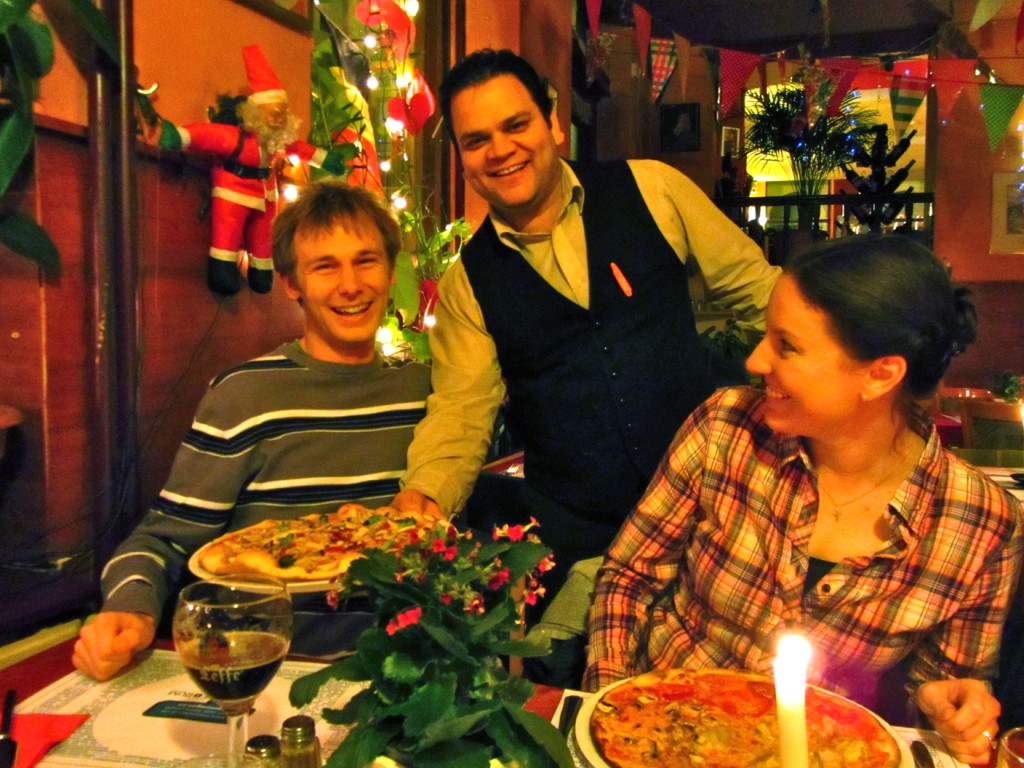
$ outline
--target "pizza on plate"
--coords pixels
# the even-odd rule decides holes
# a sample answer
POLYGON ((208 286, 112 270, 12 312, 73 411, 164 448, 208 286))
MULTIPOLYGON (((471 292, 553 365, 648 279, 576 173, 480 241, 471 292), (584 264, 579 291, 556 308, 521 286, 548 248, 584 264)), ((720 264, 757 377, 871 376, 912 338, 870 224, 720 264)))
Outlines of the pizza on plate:
MULTIPOLYGON (((647 673, 616 684, 599 694, 589 719, 591 745, 607 765, 616 768, 649 768, 658 764, 675 768, 779 768, 778 735, 774 683, 769 677, 741 671, 710 669, 706 670, 671 670, 647 673)), ((901 751, 896 739, 878 717, 858 704, 818 688, 808 687, 806 697, 807 725, 811 768, 897 768, 901 761, 901 751)))
POLYGON ((276 577, 288 581, 315 581, 335 579, 347 571, 352 561, 360 557, 364 550, 374 548, 400 548, 417 541, 423 531, 437 522, 434 518, 419 516, 386 507, 371 510, 357 504, 345 504, 333 513, 307 515, 296 519, 263 521, 254 525, 227 533, 201 547, 194 556, 198 565, 209 574, 222 575, 257 573, 276 577))

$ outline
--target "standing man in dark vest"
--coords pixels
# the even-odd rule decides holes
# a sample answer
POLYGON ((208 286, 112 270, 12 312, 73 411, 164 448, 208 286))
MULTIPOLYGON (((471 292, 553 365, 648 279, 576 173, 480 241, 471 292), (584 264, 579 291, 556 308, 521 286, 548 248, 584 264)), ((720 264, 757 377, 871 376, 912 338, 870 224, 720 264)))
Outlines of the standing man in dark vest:
POLYGON ((481 50, 468 56, 449 73, 439 89, 443 116, 459 152, 465 181, 489 202, 489 216, 442 279, 431 344, 434 361, 427 418, 417 428, 396 506, 439 506, 450 515, 464 507, 487 451, 494 417, 508 389, 510 422, 525 445, 525 480, 519 503, 524 519, 537 518, 542 540, 554 550, 557 569, 545 585, 551 596, 573 562, 602 553, 639 497, 683 420, 714 388, 694 323, 688 287, 688 269, 701 273, 710 299, 731 309, 751 328, 762 329, 767 300, 778 274, 755 245, 684 175, 663 163, 647 160, 579 166, 561 162, 555 147, 562 139, 547 84, 527 62, 510 51, 481 50))

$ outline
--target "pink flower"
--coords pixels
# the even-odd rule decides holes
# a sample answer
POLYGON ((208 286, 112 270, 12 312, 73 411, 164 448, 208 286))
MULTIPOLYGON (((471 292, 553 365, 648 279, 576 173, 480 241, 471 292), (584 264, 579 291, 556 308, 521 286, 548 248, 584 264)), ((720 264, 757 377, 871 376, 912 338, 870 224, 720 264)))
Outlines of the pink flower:
POLYGON ((435 539, 431 545, 434 553, 439 553, 445 550, 446 545, 444 540, 440 539, 435 539))
POLYGON ((490 590, 496 590, 507 583, 510 578, 510 571, 506 566, 493 575, 489 580, 487 585, 490 590))
POLYGON ((537 570, 541 573, 545 573, 554 568, 556 564, 552 554, 548 554, 538 563, 537 570))
POLYGON ((513 525, 508 530, 508 537, 511 541, 516 542, 522 540, 525 533, 523 525, 513 525))
POLYGON ((445 560, 450 561, 454 560, 458 554, 458 550, 457 546, 453 545, 446 548, 444 554, 445 560))
POLYGON ((389 636, 392 636, 402 629, 419 623, 422 613, 422 608, 417 606, 400 613, 386 625, 386 631, 389 636))
POLYGON ((482 595, 476 594, 470 602, 466 606, 464 611, 468 613, 481 614, 485 612, 485 608, 482 595))
POLYGON ((440 603, 447 605, 451 603, 453 598, 450 594, 443 594, 439 597, 440 603))

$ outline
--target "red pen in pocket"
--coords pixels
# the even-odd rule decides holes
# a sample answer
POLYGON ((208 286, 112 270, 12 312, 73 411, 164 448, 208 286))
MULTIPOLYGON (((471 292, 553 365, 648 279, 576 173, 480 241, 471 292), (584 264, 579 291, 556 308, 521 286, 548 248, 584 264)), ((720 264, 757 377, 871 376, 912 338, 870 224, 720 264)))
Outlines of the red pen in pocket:
POLYGON ((633 288, 619 267, 615 262, 611 262, 610 267, 615 280, 625 296, 630 298, 633 294, 633 288))

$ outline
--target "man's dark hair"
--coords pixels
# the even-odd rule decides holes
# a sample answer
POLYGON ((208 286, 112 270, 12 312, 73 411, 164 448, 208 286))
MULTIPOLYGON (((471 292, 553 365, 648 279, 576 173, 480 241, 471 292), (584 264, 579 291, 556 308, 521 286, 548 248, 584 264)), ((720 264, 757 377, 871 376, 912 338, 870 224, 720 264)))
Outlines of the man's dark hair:
POLYGON ((508 49, 496 50, 485 48, 468 55, 446 74, 439 88, 439 99, 446 130, 458 147, 451 116, 451 102, 455 95, 468 88, 479 85, 501 75, 512 75, 522 83, 545 119, 549 122, 553 107, 547 79, 541 77, 529 62, 508 49))
POLYGON ((371 226, 380 232, 389 265, 393 269, 401 244, 401 233, 398 223, 377 197, 365 189, 336 180, 323 180, 306 186, 295 201, 285 206, 275 219, 272 228, 272 251, 274 266, 277 272, 288 277, 293 276, 296 264, 294 245, 297 236, 326 234, 339 225, 351 230, 371 226))

